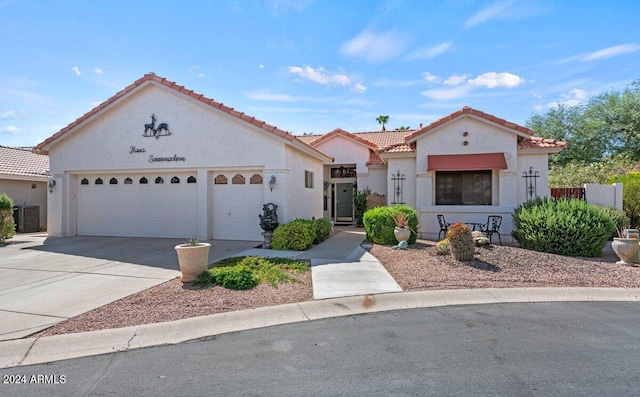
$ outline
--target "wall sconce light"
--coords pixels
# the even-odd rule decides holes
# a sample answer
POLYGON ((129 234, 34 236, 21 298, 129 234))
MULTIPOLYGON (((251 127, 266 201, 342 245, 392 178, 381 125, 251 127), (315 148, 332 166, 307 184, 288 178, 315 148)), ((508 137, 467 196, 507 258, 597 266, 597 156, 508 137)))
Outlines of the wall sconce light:
POLYGON ((269 182, 270 191, 273 191, 273 189, 275 185, 276 181, 276 177, 273 175, 272 175, 269 182))
POLYGON ((56 180, 53 180, 53 179, 49 181, 48 185, 48 189, 50 193, 52 193, 56 184, 56 180))

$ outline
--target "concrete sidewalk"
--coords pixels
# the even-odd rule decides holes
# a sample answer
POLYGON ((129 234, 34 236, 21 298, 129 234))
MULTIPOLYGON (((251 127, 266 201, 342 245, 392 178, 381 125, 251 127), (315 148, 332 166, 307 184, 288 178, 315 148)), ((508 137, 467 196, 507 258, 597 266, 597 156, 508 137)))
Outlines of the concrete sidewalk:
POLYGON ((378 260, 361 247, 361 243, 365 240, 365 232, 361 229, 356 229, 352 227, 336 227, 340 232, 321 243, 306 251, 282 251, 255 249, 244 251, 239 255, 255 255, 269 257, 286 257, 304 260, 310 260, 312 273, 314 299, 323 299, 394 292, 402 292, 401 288, 378 260))
POLYGON ((490 289, 423 291, 337 298, 217 314, 174 321, 83 333, 23 339, 0 342, 0 367, 4 368, 28 365, 87 356, 111 353, 146 347, 181 343, 189 340, 245 330, 335 317, 395 310, 459 305, 505 303, 579 301, 640 301, 640 288, 629 289, 617 288, 524 288, 520 289, 490 289))

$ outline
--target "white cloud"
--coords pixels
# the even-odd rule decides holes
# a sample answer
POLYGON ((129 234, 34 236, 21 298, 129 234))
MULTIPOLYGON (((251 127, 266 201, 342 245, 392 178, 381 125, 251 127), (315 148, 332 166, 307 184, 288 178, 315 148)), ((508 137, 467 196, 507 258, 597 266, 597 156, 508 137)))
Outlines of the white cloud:
POLYGON ((103 74, 103 70, 100 68, 94 68, 94 73, 101 75, 103 74))
POLYGON ((292 102, 292 97, 287 94, 277 94, 261 91, 251 92, 246 95, 248 99, 264 101, 283 102, 292 102))
POLYGON ((449 50, 452 44, 451 42, 444 42, 436 46, 428 48, 421 48, 416 50, 409 55, 409 59, 416 59, 433 58, 449 50))
POLYGON ((552 102, 547 104, 547 108, 554 108, 560 105, 571 106, 576 106, 580 104, 585 102, 588 98, 588 93, 582 89, 574 88, 567 93, 561 95, 564 100, 560 101, 552 102))
POLYGON ((423 82, 419 80, 392 80, 383 78, 375 81, 370 85, 377 87, 410 87, 418 85, 423 82))
POLYGON ((406 46, 406 39, 399 34, 393 31, 382 33, 377 33, 370 31, 364 31, 356 37, 344 43, 341 49, 342 54, 353 57, 361 58, 368 62, 378 63, 387 61, 400 55, 406 46))
POLYGON ((489 72, 481 75, 473 79, 468 80, 466 84, 477 86, 483 86, 489 88, 503 87, 510 88, 516 87, 524 82, 525 80, 518 76, 514 74, 508 73, 503 73, 489 72))
POLYGON ((505 0, 496 2, 484 8, 472 16, 465 22, 465 26, 469 28, 497 19, 504 19, 517 20, 535 17, 547 12, 551 7, 543 1, 534 2, 527 0, 505 0))
POLYGON ((352 92, 359 93, 364 93, 367 89, 367 87, 360 83, 356 83, 351 89, 352 92))
POLYGON ((468 76, 466 75, 452 75, 444 81, 445 86, 446 85, 455 86, 465 82, 468 76))
POLYGON ((606 48, 589 54, 583 57, 581 60, 585 62, 611 58, 613 57, 640 51, 640 45, 634 44, 623 44, 606 48))
POLYGON ((8 110, 10 111, 7 111, 0 113, 0 119, 13 119, 17 117, 19 113, 13 110, 8 110))
POLYGON ((0 128, 0 134, 20 134, 21 132, 22 131, 18 128, 14 126, 8 125, 10 126, 7 126, 0 128))
POLYGON ((437 82, 439 79, 438 77, 434 75, 429 72, 424 72, 422 75, 425 81, 431 83, 437 82))
POLYGON ((347 75, 343 74, 328 74, 322 66, 316 69, 309 66, 302 67, 292 66, 288 68, 290 72, 299 76, 303 79, 311 81, 328 86, 333 85, 337 85, 346 86, 350 85, 350 81, 347 75))
POLYGON ((74 67, 70 69, 77 75, 75 76, 80 76, 81 74, 81 72, 77 66, 74 66, 74 67))
POLYGON ((471 91, 471 87, 466 85, 462 85, 452 88, 436 88, 427 90, 420 93, 424 96, 433 100, 440 101, 445 101, 459 98, 466 95, 471 91))
POLYGON ((208 77, 203 73, 199 73, 198 76, 199 78, 203 78, 208 77))

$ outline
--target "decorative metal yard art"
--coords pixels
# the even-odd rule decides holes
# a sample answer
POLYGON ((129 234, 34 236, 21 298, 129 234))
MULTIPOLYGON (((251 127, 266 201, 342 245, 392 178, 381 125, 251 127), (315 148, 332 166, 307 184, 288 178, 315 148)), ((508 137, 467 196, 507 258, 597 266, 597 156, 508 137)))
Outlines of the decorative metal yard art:
POLYGON ((526 193, 529 200, 530 200, 537 196, 537 185, 536 181, 540 176, 538 171, 533 171, 533 167, 530 167, 529 171, 523 173, 523 178, 525 178, 525 183, 526 193))
POLYGON ((155 122, 156 124, 156 119, 153 113, 151 117, 151 122, 144 125, 145 127, 143 135, 145 137, 154 137, 158 140, 160 136, 165 136, 172 135, 168 128, 168 123, 161 123, 156 127, 155 122))
POLYGON ((271 249, 271 243, 273 232, 279 225, 276 211, 278 206, 272 203, 268 203, 263 205, 263 214, 259 216, 260 221, 259 225, 263 230, 262 234, 264 238, 262 248, 267 249, 271 249))
POLYGON ((403 200, 403 183, 406 179, 405 174, 400 174, 399 169, 396 174, 392 174, 391 179, 394 184, 394 197, 395 201, 391 202, 391 204, 405 204, 403 200))

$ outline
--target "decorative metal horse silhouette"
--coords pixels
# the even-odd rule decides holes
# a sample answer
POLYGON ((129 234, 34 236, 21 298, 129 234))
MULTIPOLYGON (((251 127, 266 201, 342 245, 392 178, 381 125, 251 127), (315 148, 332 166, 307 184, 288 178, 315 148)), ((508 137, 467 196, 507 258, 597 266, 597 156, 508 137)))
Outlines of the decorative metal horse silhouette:
POLYGON ((172 135, 168 128, 168 123, 160 123, 156 129, 155 125, 156 119, 154 114, 152 114, 151 119, 151 123, 145 124, 145 129, 143 135, 145 137, 154 137, 158 140, 160 136, 165 136, 172 135))

